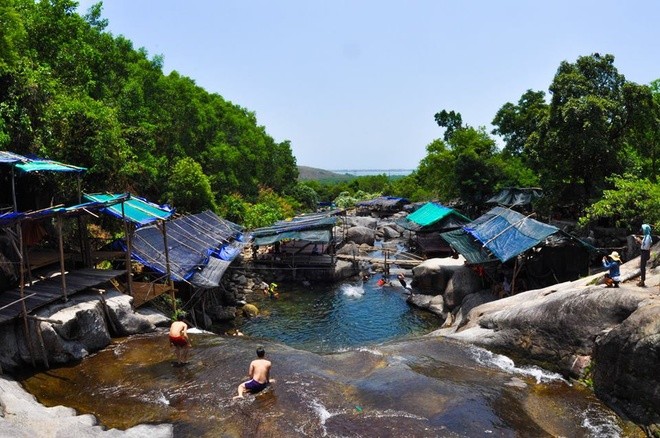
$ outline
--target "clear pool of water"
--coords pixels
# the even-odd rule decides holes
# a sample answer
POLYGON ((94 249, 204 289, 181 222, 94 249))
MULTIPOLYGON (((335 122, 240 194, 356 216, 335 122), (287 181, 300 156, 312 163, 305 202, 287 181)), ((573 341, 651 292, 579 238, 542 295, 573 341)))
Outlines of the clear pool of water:
POLYGON ((378 275, 365 282, 344 282, 330 285, 326 284, 307 286, 279 284, 279 299, 266 298, 254 304, 261 310, 258 317, 237 322, 236 327, 246 335, 280 342, 292 347, 318 353, 328 353, 428 333, 439 327, 441 320, 435 315, 410 306, 406 301, 408 294, 394 279, 393 286, 379 287, 377 283, 378 275))

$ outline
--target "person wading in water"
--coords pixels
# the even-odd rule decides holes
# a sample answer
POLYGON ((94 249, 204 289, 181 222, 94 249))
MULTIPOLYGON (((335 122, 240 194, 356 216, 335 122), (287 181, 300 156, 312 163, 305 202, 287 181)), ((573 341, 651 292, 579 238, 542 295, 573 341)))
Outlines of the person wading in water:
POLYGON ((174 365, 183 365, 187 363, 189 352, 192 345, 187 333, 188 325, 183 320, 183 315, 179 314, 176 321, 174 321, 171 325, 169 333, 169 340, 170 344, 175 350, 177 361, 174 365))

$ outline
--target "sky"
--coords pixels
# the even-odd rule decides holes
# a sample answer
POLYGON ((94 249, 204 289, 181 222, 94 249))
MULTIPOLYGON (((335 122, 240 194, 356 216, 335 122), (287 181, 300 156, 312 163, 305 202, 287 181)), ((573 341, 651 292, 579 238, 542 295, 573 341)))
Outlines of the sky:
MULTIPOLYGON (((452 0, 189 0, 105 0, 102 15, 109 21, 106 31, 125 37, 152 56, 163 55, 165 75, 174 70, 194 80, 197 85, 255 113, 258 122, 276 142, 289 140, 298 164, 330 170, 347 169, 414 169, 425 156, 427 145, 444 134, 433 118, 442 109, 460 112, 464 123, 491 131, 494 115, 507 102, 516 103, 527 89, 547 92, 561 61, 574 62, 580 57, 596 53, 613 55, 615 68, 630 81, 645 85, 660 77, 660 2, 653 0, 640 1, 586 0, 452 0)), ((83 14, 95 1, 81 0, 78 9, 83 14)))

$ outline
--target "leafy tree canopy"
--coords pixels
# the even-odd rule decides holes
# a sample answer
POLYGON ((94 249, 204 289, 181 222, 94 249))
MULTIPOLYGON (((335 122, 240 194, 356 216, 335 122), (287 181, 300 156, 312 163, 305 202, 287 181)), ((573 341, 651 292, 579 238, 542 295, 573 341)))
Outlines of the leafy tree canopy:
MULTIPOLYGON (((237 192, 250 201, 257 201, 262 185, 280 193, 296 185, 297 166, 288 141, 277 143, 258 123, 254 113, 200 87, 191 79, 175 71, 165 76, 162 71, 163 56, 150 57, 144 49, 135 49, 129 40, 104 32, 108 23, 102 16, 102 3, 94 4, 83 17, 76 12, 77 2, 70 0, 0 0, 0 147, 21 154, 32 154, 89 168, 82 188, 87 191, 129 191, 162 203, 170 197, 187 210, 213 207, 226 196, 237 192), (192 194, 200 190, 196 199, 192 194)), ((42 194, 45 200, 57 187, 34 185, 26 195, 42 194)))

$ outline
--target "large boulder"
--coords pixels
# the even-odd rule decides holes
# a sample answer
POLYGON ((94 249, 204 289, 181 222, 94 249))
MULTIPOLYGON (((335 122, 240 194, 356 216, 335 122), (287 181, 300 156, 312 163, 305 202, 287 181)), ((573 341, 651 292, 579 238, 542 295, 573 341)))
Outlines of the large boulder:
POLYGON ((399 238, 402 234, 392 226, 383 226, 378 230, 384 240, 389 240, 399 238))
POLYGON ((348 242, 336 251, 337 254, 344 255, 348 255, 357 256, 366 255, 366 251, 361 250, 361 246, 356 243, 352 242, 348 242))
POLYGON ((466 266, 459 266, 452 269, 444 268, 452 273, 448 281, 444 294, 444 300, 449 310, 453 309, 461 304, 466 296, 477 292, 484 288, 483 280, 475 271, 466 266))
POLYGON ((449 314, 445 309, 443 300, 441 295, 436 296, 432 295, 417 294, 413 294, 408 297, 407 302, 419 308, 427 310, 445 320, 449 314))
MULTIPOLYGON (((0 333, 2 344, 0 348, 0 362, 3 369, 10 370, 21 368, 23 364, 36 363, 43 365, 61 364, 80 360, 92 353, 106 347, 111 342, 112 336, 123 336, 154 331, 157 318, 135 312, 131 307, 132 297, 122 294, 117 291, 105 291, 101 295, 97 290, 74 295, 66 302, 58 302, 38 310, 35 314, 36 319, 28 319, 28 333, 24 329, 24 321, 20 318, 4 326, 0 333)), ((168 320, 161 316, 160 320, 168 320)))
POLYGON ((346 233, 346 240, 358 244, 364 244, 373 245, 375 241, 375 229, 369 228, 362 226, 355 226, 348 229, 346 233))
POLYGON ((659 370, 660 362, 660 301, 654 297, 643 304, 618 326, 597 338, 593 356, 594 360, 594 384, 597 395, 611 403, 620 405, 635 422, 649 426, 655 433, 657 437, 660 433, 660 374, 659 370))
POLYGON ((375 230, 378 224, 378 219, 370 217, 356 216, 348 216, 344 218, 344 223, 350 227, 362 227, 369 228, 375 230))
MULTIPOLYGON (((111 337, 101 302, 97 297, 95 300, 85 301, 66 307, 66 303, 49 307, 38 312, 38 316, 60 322, 49 322, 43 321, 38 324, 43 339, 44 349, 48 356, 49 362, 64 364, 68 362, 79 360, 98 350, 102 349, 110 343, 111 337)), ((28 362, 28 355, 23 357, 28 362)), ((29 354, 28 348, 24 353, 29 354)))
POLYGON ((109 290, 104 293, 104 298, 106 309, 104 309, 108 324, 113 336, 126 336, 134 334, 150 332, 155 330, 155 325, 151 322, 151 318, 136 312, 132 307, 133 298, 114 290, 109 290))
POLYGON ((627 290, 594 286, 583 288, 570 287, 570 283, 522 293, 475 307, 468 314, 464 329, 451 336, 508 354, 525 358, 569 375, 576 357, 592 354, 595 339, 598 334, 615 327, 629 317, 648 296, 648 292, 640 289, 627 290))
POLYGON ((359 267, 355 266, 351 262, 343 260, 337 260, 335 266, 335 270, 333 274, 333 280, 337 281, 351 277, 357 274, 359 270, 359 267))
POLYGON ((19 368, 23 361, 17 340, 22 330, 22 325, 16 324, 6 324, 0 331, 0 362, 3 370, 13 370, 19 368))
POLYGON ((452 271, 446 269, 445 259, 433 258, 424 261, 412 269, 413 275, 412 286, 417 289, 437 295, 444 293, 449 279, 452 275, 452 271))
POLYGON ((454 308, 455 318, 453 322, 454 330, 458 330, 465 324, 468 322, 468 315, 474 308, 483 304, 497 300, 496 296, 488 290, 482 290, 475 293, 472 293, 465 295, 459 307, 455 309, 454 308))

